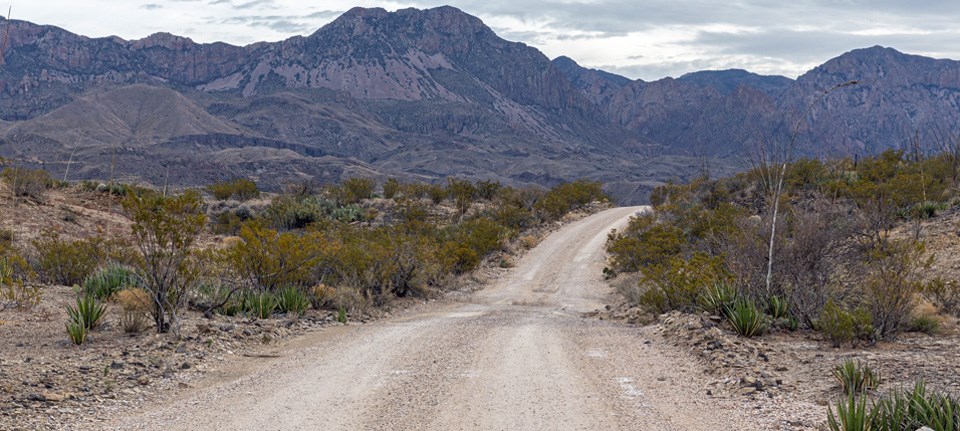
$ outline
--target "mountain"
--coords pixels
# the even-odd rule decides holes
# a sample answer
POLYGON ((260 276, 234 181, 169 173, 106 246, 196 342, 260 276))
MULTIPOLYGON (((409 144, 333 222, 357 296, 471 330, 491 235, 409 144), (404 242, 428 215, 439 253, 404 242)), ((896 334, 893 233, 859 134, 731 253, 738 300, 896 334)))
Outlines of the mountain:
POLYGON ((602 106, 609 100, 612 95, 622 88, 630 84, 632 80, 622 76, 596 69, 584 68, 568 57, 561 56, 554 59, 553 63, 565 76, 573 86, 598 106, 602 106))
MULTIPOLYGON (((55 27, 9 20, 10 46, 0 73, 0 120, 8 123, 0 131, 0 155, 41 163, 53 172, 64 171, 68 161, 77 175, 103 171, 104 154, 125 159, 109 169, 132 179, 157 182, 167 173, 145 163, 171 165, 173 150, 190 148, 189 169, 175 179, 187 186, 229 175, 248 175, 275 187, 290 178, 282 164, 299 162, 297 176, 311 175, 310 163, 316 157, 355 168, 320 175, 326 181, 359 170, 431 181, 453 175, 547 185, 580 177, 603 180, 629 200, 639 199, 660 179, 639 169, 657 146, 608 121, 599 107, 575 88, 557 66, 535 48, 501 39, 478 19, 449 6, 425 10, 353 9, 309 36, 239 47, 221 43, 203 44, 162 32, 134 42, 116 38, 86 38, 55 27), (272 156, 248 169, 222 164, 216 156, 226 150, 241 151, 256 160, 259 149, 272 156), (279 149, 286 157, 274 156, 279 149)), ((686 175, 686 161, 665 160, 673 178, 686 175)))
POLYGON ((758 145, 796 140, 801 155, 848 155, 901 147, 919 134, 925 142, 951 135, 960 125, 960 62, 907 55, 888 48, 875 47, 846 53, 795 79, 734 70, 698 72, 647 82, 581 66, 565 56, 551 60, 533 47, 500 38, 479 19, 449 6, 423 10, 352 9, 311 35, 240 47, 221 43, 203 44, 163 32, 132 41, 116 37, 89 38, 55 27, 14 20, 0 21, 10 36, 0 72, 0 155, 25 164, 42 166, 60 177, 68 168, 72 179, 117 177, 133 181, 193 186, 235 176, 249 176, 269 189, 303 178, 333 181, 356 175, 434 181, 450 176, 492 179, 510 183, 549 185, 578 178, 601 180, 624 203, 643 201, 651 188, 668 180, 683 180, 699 174, 705 163, 719 176, 743 167, 758 145), (824 91, 852 79, 860 83, 823 95, 824 91))
POLYGON ((795 139, 799 156, 850 156, 856 154, 873 154, 889 148, 905 148, 918 137, 926 148, 935 148, 946 139, 955 138, 960 128, 960 62, 904 54, 893 49, 876 46, 849 52, 828 61, 794 80, 783 77, 758 75, 738 70, 693 72, 678 79, 668 78, 651 82, 633 82, 617 91, 605 106, 605 114, 611 121, 664 146, 664 151, 676 154, 750 158, 760 143, 778 143, 782 145, 795 139), (852 81, 858 84, 833 89, 838 85, 852 81))

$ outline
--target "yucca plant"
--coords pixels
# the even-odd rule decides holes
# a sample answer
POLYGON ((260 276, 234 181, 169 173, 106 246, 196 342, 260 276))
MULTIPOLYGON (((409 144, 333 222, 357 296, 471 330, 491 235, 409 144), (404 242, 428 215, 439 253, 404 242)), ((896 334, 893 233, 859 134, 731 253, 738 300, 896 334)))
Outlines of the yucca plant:
POLYGON ((280 290, 276 295, 277 301, 277 308, 282 312, 288 314, 293 314, 299 316, 303 314, 310 306, 310 302, 305 294, 302 290, 295 287, 289 287, 280 290))
POLYGON ((769 315, 774 319, 785 319, 790 316, 789 303, 784 299, 778 296, 770 297, 767 310, 769 315))
POLYGON ((753 302, 745 300, 738 300, 734 304, 726 306, 726 316, 736 332, 742 336, 751 337, 762 335, 766 328, 765 316, 753 302))
POLYGON ((67 306, 67 310, 69 321, 68 325, 73 324, 84 326, 86 329, 91 330, 99 326, 106 311, 106 305, 99 302, 93 295, 84 295, 77 297, 75 306, 67 306))
POLYGON ((101 300, 108 300, 121 290, 127 287, 136 287, 139 279, 133 271, 126 267, 115 263, 111 263, 89 275, 84 279, 82 287, 84 295, 92 295, 101 300))
POLYGON ((828 408, 828 426, 831 431, 874 431, 879 429, 872 427, 872 416, 868 408, 865 396, 857 398, 854 394, 850 394, 846 399, 839 401, 836 405, 836 414, 833 408, 828 408))
POLYGON ((247 313, 252 316, 261 319, 269 319, 277 308, 277 300, 274 295, 266 292, 262 292, 260 293, 252 293, 246 296, 244 302, 245 302, 244 307, 247 313))
POLYGON ((897 390, 880 399, 875 403, 872 414, 874 430, 914 430, 927 427, 936 431, 955 431, 960 430, 960 403, 956 398, 940 393, 928 393, 924 381, 918 381, 911 391, 897 390))
POLYGON ((75 345, 81 345, 85 342, 87 335, 88 329, 84 323, 80 322, 68 321, 65 325, 70 341, 75 345))
POLYGON ((721 316, 726 314, 727 308, 735 302, 737 298, 737 293, 732 287, 724 283, 717 283, 708 288, 698 296, 698 303, 701 309, 715 315, 721 316))
POLYGON ((833 374, 840 384, 845 394, 859 394, 868 390, 876 390, 880 385, 882 380, 880 374, 861 362, 848 359, 842 364, 834 367, 833 374))

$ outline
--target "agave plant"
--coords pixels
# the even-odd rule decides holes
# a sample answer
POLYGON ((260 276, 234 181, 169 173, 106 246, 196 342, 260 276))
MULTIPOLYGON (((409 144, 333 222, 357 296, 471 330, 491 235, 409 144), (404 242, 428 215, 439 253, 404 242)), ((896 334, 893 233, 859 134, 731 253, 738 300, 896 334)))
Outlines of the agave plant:
POLYGON ((726 315, 728 320, 739 335, 747 337, 752 337, 762 335, 766 328, 765 316, 760 310, 752 301, 742 300, 738 300, 733 304, 726 307, 726 315))
POLYGON ((277 308, 282 312, 288 314, 301 315, 309 308, 310 303, 306 295, 302 290, 295 287, 289 287, 281 290, 277 293, 277 308))
POLYGON ((871 425, 873 420, 871 413, 868 408, 865 397, 861 397, 857 398, 854 394, 850 394, 847 398, 838 402, 836 406, 836 414, 833 408, 828 408, 828 426, 831 431, 872 431, 878 429, 871 425))
POLYGON ((106 305, 101 303, 92 295, 85 295, 77 297, 75 306, 67 306, 67 311, 70 324, 83 325, 87 330, 91 330, 99 326, 106 311, 106 305))
POLYGON ((845 394, 858 394, 870 390, 876 390, 882 382, 880 374, 869 367, 859 362, 848 359, 842 364, 834 367, 833 374, 840 384, 845 394))
POLYGON ((727 308, 735 302, 737 298, 736 292, 730 285, 723 283, 716 283, 700 294, 698 298, 698 303, 701 309, 715 315, 725 315, 727 308))

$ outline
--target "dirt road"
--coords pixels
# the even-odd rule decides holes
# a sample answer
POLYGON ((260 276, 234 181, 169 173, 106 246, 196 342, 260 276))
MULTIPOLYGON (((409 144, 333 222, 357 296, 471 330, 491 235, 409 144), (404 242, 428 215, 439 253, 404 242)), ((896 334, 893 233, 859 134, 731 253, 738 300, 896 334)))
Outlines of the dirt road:
POLYGON ((287 430, 593 430, 597 429, 682 430, 756 429, 740 408, 709 397, 697 382, 696 366, 682 354, 668 348, 647 330, 582 317, 580 313, 602 307, 609 289, 600 278, 604 260, 603 246, 609 230, 623 224, 640 207, 611 209, 562 228, 531 251, 501 281, 460 301, 433 307, 424 312, 365 325, 325 330, 246 375, 192 393, 186 398, 162 405, 114 424, 119 429, 195 430, 200 429, 287 430))

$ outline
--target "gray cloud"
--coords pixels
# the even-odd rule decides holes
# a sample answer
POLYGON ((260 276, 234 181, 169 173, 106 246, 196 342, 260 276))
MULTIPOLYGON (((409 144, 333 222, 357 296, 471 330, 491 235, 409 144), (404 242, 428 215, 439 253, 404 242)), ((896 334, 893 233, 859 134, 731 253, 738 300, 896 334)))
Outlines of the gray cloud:
POLYGON ((145 4, 140 6, 140 8, 150 10, 162 9, 163 5, 158 4, 154 4, 150 3, 152 4, 145 4))

